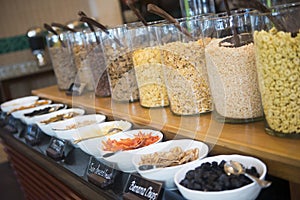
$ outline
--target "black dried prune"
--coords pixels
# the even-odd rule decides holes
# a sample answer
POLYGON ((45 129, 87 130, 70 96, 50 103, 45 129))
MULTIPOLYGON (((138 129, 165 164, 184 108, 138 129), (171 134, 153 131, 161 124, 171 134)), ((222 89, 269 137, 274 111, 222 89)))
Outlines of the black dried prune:
POLYGON ((195 179, 194 178, 195 171, 193 170, 191 170, 187 172, 185 178, 189 180, 195 179))
POLYGON ((189 182, 189 180, 188 179, 184 179, 179 183, 182 185, 186 187, 187 187, 187 186, 189 182))
POLYGON ((225 174, 223 174, 219 176, 218 181, 219 182, 224 182, 229 181, 229 176, 225 174))
POLYGON ((210 171, 206 171, 202 173, 202 177, 203 179, 207 179, 211 176, 210 171))
POLYGON ((214 189, 214 191, 222 191, 223 189, 223 185, 219 184, 215 184, 214 189))
POLYGON ((225 160, 222 160, 219 165, 219 167, 223 169, 226 162, 225 160))
POLYGON ((230 180, 230 181, 232 188, 238 188, 242 186, 242 184, 238 177, 235 177, 230 180))
POLYGON ((252 166, 250 169, 246 169, 246 171, 245 169, 246 173, 250 174, 254 176, 259 177, 259 175, 256 168, 252 166))
POLYGON ((211 164, 212 169, 213 168, 217 168, 218 167, 218 163, 215 161, 214 160, 211 164))
POLYGON ((219 176, 217 174, 211 173, 207 179, 207 180, 209 183, 213 183, 213 182, 217 181, 217 180, 219 176))
POLYGON ((189 182, 187 184, 187 188, 191 189, 195 189, 194 188, 195 181, 193 180, 189 180, 189 182))
POLYGON ((208 161, 207 163, 203 163, 201 166, 202 169, 205 170, 210 170, 211 169, 211 165, 208 161))
MULTIPOLYGON (((220 191, 234 189, 242 187, 248 184, 252 183, 252 181, 244 175, 227 175, 224 171, 224 166, 225 162, 223 159, 219 164, 216 162, 209 163, 209 162, 204 163, 197 167, 193 170, 189 170, 185 175, 185 179, 179 183, 183 186, 193 190, 206 191, 220 191)), ((259 175, 255 167, 250 168, 245 171, 259 177, 259 175)))
POLYGON ((201 184, 200 184, 196 182, 193 184, 193 189, 196 190, 201 190, 202 189, 201 184))

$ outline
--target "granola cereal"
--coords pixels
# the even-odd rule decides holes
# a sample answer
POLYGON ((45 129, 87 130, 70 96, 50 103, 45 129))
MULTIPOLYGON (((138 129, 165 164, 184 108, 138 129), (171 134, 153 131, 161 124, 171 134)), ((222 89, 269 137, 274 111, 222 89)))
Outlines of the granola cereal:
POLYGON ((133 65, 132 57, 132 53, 133 52, 124 50, 125 51, 120 51, 117 57, 114 57, 116 54, 112 48, 111 51, 107 50, 108 61, 107 70, 111 88, 111 95, 113 100, 123 102, 132 102, 138 100, 139 98, 138 88, 133 65))
POLYGON ((180 41, 168 43, 162 46, 162 54, 165 66, 164 70, 167 89, 171 110, 174 113, 180 115, 190 115, 208 112, 212 110, 212 103, 205 62, 203 44, 199 41, 194 41, 185 43, 180 41))
POLYGON ((91 83, 92 77, 92 72, 90 68, 89 69, 89 64, 86 58, 87 58, 87 55, 90 50, 90 46, 89 44, 86 48, 84 45, 85 44, 73 44, 72 50, 73 52, 75 65, 77 69, 77 74, 79 78, 80 83, 85 83, 86 85, 87 90, 91 91, 94 89, 94 85, 92 81, 91 83))
POLYGON ((77 75, 77 70, 72 60, 72 55, 69 49, 61 46, 51 46, 53 47, 49 47, 49 52, 54 72, 56 77, 58 88, 62 90, 66 90, 69 89, 70 85, 75 81, 76 73, 77 75))
POLYGON ((95 90, 95 95, 102 97, 110 96, 110 89, 109 82, 106 69, 105 60, 101 45, 96 43, 87 43, 89 44, 82 45, 74 44, 73 49, 75 63, 78 71, 78 76, 81 83, 86 83, 87 90, 91 91, 95 90))
POLYGON ((111 95, 110 91, 110 87, 106 68, 106 64, 103 51, 101 45, 95 44, 91 50, 87 55, 86 59, 88 63, 88 65, 91 70, 92 75, 93 79, 93 82, 95 90, 95 95, 99 97, 107 97, 111 95))

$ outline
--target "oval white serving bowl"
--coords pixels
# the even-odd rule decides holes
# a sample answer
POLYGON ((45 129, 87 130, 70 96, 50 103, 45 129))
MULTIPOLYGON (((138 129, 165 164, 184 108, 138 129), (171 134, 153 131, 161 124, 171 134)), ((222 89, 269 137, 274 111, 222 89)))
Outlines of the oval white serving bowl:
POLYGON ((47 120, 58 115, 72 113, 76 113, 79 115, 83 115, 85 112, 85 110, 78 108, 70 108, 68 109, 64 109, 53 112, 43 115, 36 117, 34 117, 33 122, 33 123, 37 124, 40 129, 46 134, 50 136, 54 136, 55 134, 54 130, 52 128, 52 124, 54 124, 60 122, 60 121, 50 123, 46 124, 42 123, 42 121, 47 120))
POLYGON ((181 139, 179 140, 171 140, 151 145, 138 152, 133 156, 132 161, 135 168, 140 175, 146 178, 154 180, 163 182, 165 188, 168 189, 177 189, 177 188, 174 182, 174 176, 177 171, 183 167, 192 164, 198 160, 203 158, 207 156, 209 149, 206 144, 202 142, 189 139, 181 139), (156 152, 169 152, 173 148, 177 146, 180 147, 184 151, 191 149, 198 148, 199 152, 199 156, 196 160, 183 164, 169 167, 152 169, 150 170, 139 170, 139 164, 141 160, 141 156, 148 154, 152 154, 156 152))
POLYGON ((34 111, 41 110, 49 107, 62 106, 64 107, 61 109, 66 109, 66 105, 64 104, 48 104, 46 105, 39 106, 32 108, 28 109, 19 111, 12 113, 13 117, 14 117, 21 120, 24 123, 28 125, 33 124, 38 117, 49 114, 51 113, 49 113, 37 116, 29 117, 24 115, 30 113, 34 111))
POLYGON ((112 121, 104 122, 97 124, 91 125, 77 129, 71 131, 73 132, 69 132, 71 135, 71 139, 69 140, 73 145, 74 147, 78 147, 82 149, 85 153, 92 155, 96 157, 101 157, 99 148, 101 148, 101 142, 103 138, 107 138, 109 136, 102 136, 101 133, 105 132, 106 134, 106 131, 113 127, 122 129, 124 131, 130 130, 132 127, 132 123, 122 120, 118 120, 116 121, 112 121), (73 142, 76 140, 89 137, 93 137, 94 136, 98 136, 95 138, 84 140, 76 144, 73 142))
POLYGON ((216 200, 220 199, 225 200, 231 200, 235 199, 244 200, 254 200, 259 194, 261 190, 260 186, 257 183, 253 182, 240 188, 230 190, 218 191, 202 191, 192 190, 180 185, 180 181, 183 180, 186 174, 189 170, 193 170, 202 164, 207 162, 211 163, 215 160, 218 164, 223 160, 228 161, 233 160, 242 163, 244 167, 249 168, 253 166, 256 167, 257 171, 260 175, 259 179, 264 179, 266 175, 267 171, 266 165, 263 162, 256 158, 248 156, 236 155, 221 155, 215 156, 205 158, 196 162, 191 165, 186 166, 182 168, 176 173, 174 177, 174 181, 180 192, 186 199, 199 200, 216 200))
MULTIPOLYGON (((137 133, 141 132, 145 134, 152 133, 152 136, 158 136, 159 138, 154 144, 159 142, 163 139, 163 135, 160 131, 156 131, 151 129, 134 129, 136 130, 131 130, 120 132, 110 136, 107 136, 83 141, 78 143, 78 146, 85 152, 96 157, 98 159, 102 160, 106 163, 110 164, 110 166, 113 166, 119 170, 123 171, 128 173, 136 171, 134 166, 132 162, 132 158, 134 154, 146 147, 143 147, 132 150, 121 151, 112 156, 105 158, 101 157, 106 153, 110 153, 112 151, 104 151, 102 147, 102 142, 104 142, 108 140, 106 139, 117 140, 129 138, 134 138, 137 133)), ((152 144, 148 145, 151 146, 152 144)))
POLYGON ((20 111, 22 111, 34 108, 39 106, 48 105, 52 103, 52 101, 51 100, 47 100, 43 99, 44 100, 38 100, 33 102, 25 103, 20 106, 16 106, 15 108, 10 110, 9 112, 12 116, 16 118, 15 115, 16 115, 15 113, 19 114, 17 113, 20 111))
POLYGON ((33 103, 39 99, 39 97, 37 96, 25 96, 27 97, 23 97, 15 99, 8 101, 5 102, 0 105, 2 111, 5 112, 10 112, 14 109, 15 109, 21 106, 33 103))
POLYGON ((54 137, 55 136, 58 138, 66 140, 72 140, 74 136, 72 135, 80 131, 80 129, 85 128, 83 127, 93 126, 96 124, 104 122, 106 118, 106 116, 101 114, 86 114, 88 115, 84 115, 76 116, 73 118, 65 120, 55 123, 53 123, 51 127, 55 133, 54 137), (86 121, 91 121, 91 124, 85 125, 83 125, 79 127, 77 127, 78 124, 83 123, 86 121), (71 126, 74 126, 74 128, 67 128, 71 126))

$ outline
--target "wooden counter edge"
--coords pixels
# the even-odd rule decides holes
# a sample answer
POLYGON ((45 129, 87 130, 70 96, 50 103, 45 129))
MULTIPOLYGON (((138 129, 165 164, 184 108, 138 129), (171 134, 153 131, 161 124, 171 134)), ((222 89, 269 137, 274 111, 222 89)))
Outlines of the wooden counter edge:
MULTIPOLYGON (((294 183, 300 184, 300 164, 299 160, 279 155, 273 152, 266 152, 261 149, 249 147, 249 146, 236 143, 222 139, 217 141, 212 150, 213 155, 214 154, 232 154, 239 154, 253 156, 258 158, 262 160, 267 164, 268 168, 268 173, 277 177, 290 181, 294 183)), ((50 95, 52 94, 46 91, 51 90, 57 90, 57 86, 50 86, 50 87, 32 91, 32 94, 39 96, 42 98, 46 98, 63 103, 70 105, 70 104, 74 102, 70 102, 70 97, 66 98, 63 94, 62 97, 50 95)), ((96 111, 109 117, 118 117, 121 119, 128 120, 129 117, 121 113, 113 113, 113 116, 111 110, 107 109, 105 110, 96 108, 96 111)), ((175 136, 174 132, 175 128, 166 126, 161 129, 161 130, 165 135, 167 139, 171 139, 175 136)), ((131 116, 132 123, 137 124, 144 124, 138 117, 131 116)), ((89 109, 93 109, 91 106, 78 103, 77 105, 76 103, 72 106, 77 106, 89 109)), ((193 138, 201 141, 210 143, 210 142, 202 139, 206 137, 202 135, 197 135, 196 138, 193 138)), ((151 126, 151 128, 156 128, 160 126, 155 124, 151 126)), ((189 137, 189 134, 182 134, 181 137, 189 137)))

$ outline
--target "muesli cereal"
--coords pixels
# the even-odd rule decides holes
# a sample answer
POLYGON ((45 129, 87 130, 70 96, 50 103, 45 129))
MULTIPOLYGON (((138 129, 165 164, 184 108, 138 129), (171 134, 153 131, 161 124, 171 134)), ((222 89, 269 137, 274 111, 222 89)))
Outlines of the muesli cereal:
POLYGON ((74 59, 75 65, 77 69, 77 74, 79 78, 80 83, 85 83, 86 85, 87 90, 91 91, 94 89, 94 85, 92 81, 91 83, 92 77, 92 72, 90 68, 89 69, 89 64, 86 58, 87 58, 88 51, 90 51, 91 47, 90 45, 86 46, 83 44, 73 44, 72 50, 74 55, 74 59))
POLYGON ((108 73, 111 89, 111 95, 113 100, 123 102, 132 102, 138 100, 139 98, 138 88, 133 65, 132 56, 132 52, 128 50, 124 49, 116 53, 114 49, 107 48, 106 51, 108 63, 107 67, 108 73))
POLYGON ((106 69, 104 52, 101 44, 98 40, 98 35, 94 32, 90 32, 79 32, 72 34, 70 38, 72 49, 74 56, 74 61, 78 71, 78 77, 80 83, 86 83, 86 89, 90 91, 94 91, 97 96, 110 96, 110 91, 108 79, 105 75, 106 75, 105 69, 106 69), (100 85, 106 87, 98 87, 98 83, 103 85, 100 85), (103 81, 99 81, 100 78, 103 81))
POLYGON ((165 78, 170 105, 172 112, 179 115, 190 115, 208 112, 212 110, 212 103, 205 62, 203 44, 199 41, 188 42, 186 43, 178 41, 169 43, 162 46, 162 54, 164 61, 165 69, 164 67, 165 78))
POLYGON ((92 75, 93 79, 89 81, 93 81, 94 89, 95 87, 95 95, 99 97, 105 97, 110 96, 110 88, 106 67, 105 56, 101 45, 99 44, 94 44, 92 49, 88 52, 86 59, 88 63, 88 67, 90 68, 92 75))
POLYGON ((53 47, 49 47, 49 53, 50 55, 53 68, 57 81, 58 88, 62 90, 66 90, 69 89, 70 85, 75 81, 76 73, 77 75, 77 70, 74 64, 72 54, 68 48, 60 46, 51 46, 53 47))

